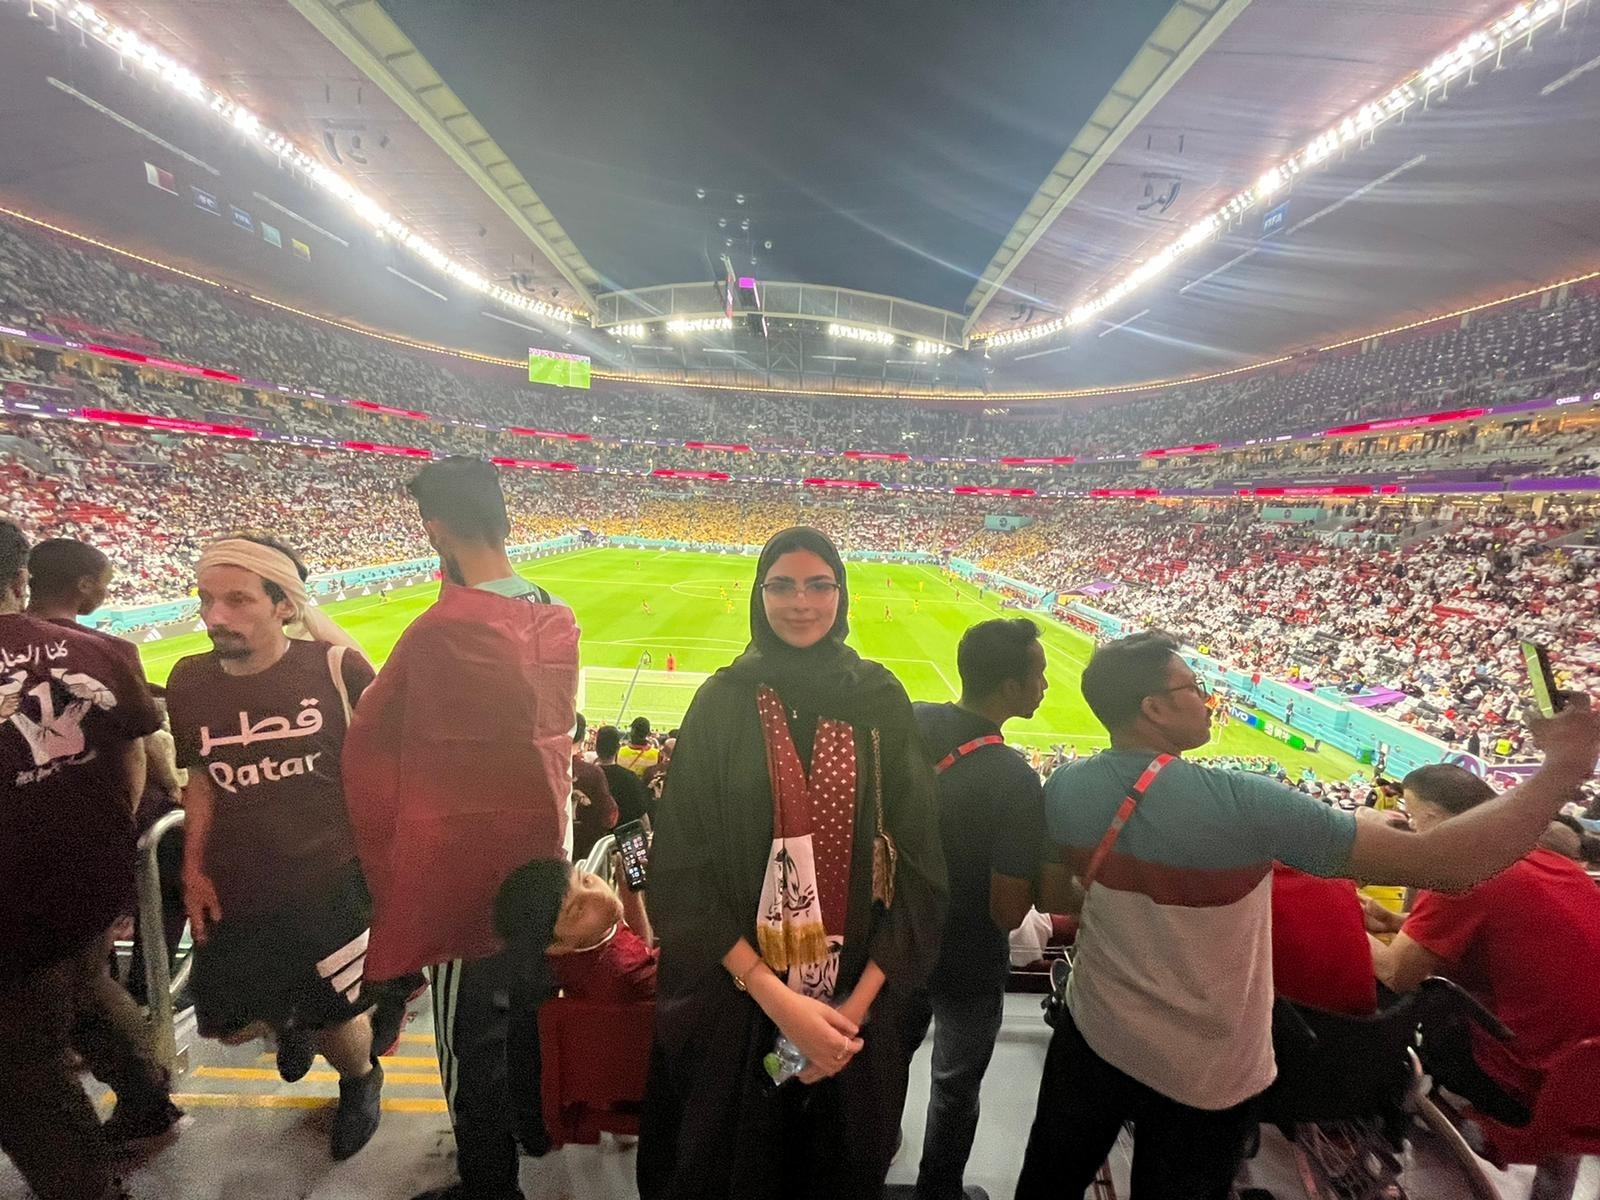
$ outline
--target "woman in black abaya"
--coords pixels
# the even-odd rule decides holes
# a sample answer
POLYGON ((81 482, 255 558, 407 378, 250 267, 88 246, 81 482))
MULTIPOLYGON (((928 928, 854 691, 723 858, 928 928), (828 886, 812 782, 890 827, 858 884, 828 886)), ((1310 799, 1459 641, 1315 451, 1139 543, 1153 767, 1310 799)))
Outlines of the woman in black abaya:
POLYGON ((741 656, 702 685, 685 717, 656 821, 650 868, 650 906, 661 949, 655 1041, 639 1151, 638 1178, 643 1200, 689 1197, 878 1197, 897 1142, 910 1053, 901 1030, 903 999, 933 968, 943 923, 945 875, 931 771, 902 685, 884 668, 846 647, 848 592, 843 564, 831 541, 815 530, 794 527, 770 539, 761 556, 751 599, 751 643, 741 656), (810 1064, 797 1079, 776 1087, 762 1064, 782 1030, 810 1064))

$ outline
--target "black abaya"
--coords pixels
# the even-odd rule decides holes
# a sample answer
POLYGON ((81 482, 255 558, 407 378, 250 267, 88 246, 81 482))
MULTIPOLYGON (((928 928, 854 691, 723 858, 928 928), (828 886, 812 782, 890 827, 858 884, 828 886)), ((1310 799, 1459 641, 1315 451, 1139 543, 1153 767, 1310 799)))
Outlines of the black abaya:
MULTIPOLYGON (((639 1183, 642 1199, 878 1196, 895 1147, 910 1054, 900 1030, 902 997, 925 980, 937 956, 945 899, 945 871, 930 768, 902 685, 882 666, 861 659, 843 644, 847 594, 831 636, 805 652, 775 644, 758 594, 752 597, 752 648, 701 687, 684 721, 655 824, 649 897, 661 955, 655 1041, 639 1153, 639 1183), (775 1027, 748 995, 736 989, 720 961, 741 937, 756 945, 755 921, 772 835, 772 796, 755 692, 771 685, 806 734, 819 716, 845 720, 854 730, 858 780, 848 913, 836 1000, 844 1000, 871 959, 887 977, 862 1033, 865 1048, 832 1080, 774 1088, 760 1064, 778 1036, 775 1027), (874 823, 872 730, 879 731, 885 826, 899 848, 894 900, 887 910, 872 900, 871 870, 874 823)), ((764 553, 758 581, 783 548, 780 534, 764 553)), ((822 538, 837 579, 844 583, 842 562, 822 538)))

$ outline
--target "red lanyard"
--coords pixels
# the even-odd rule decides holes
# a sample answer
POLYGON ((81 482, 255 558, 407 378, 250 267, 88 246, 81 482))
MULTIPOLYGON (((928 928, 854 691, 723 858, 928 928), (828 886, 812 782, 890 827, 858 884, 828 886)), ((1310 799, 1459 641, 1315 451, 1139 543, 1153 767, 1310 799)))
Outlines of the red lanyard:
POLYGON ((1086 893, 1091 886, 1142 796, 1167 764, 1173 761, 1174 756, 1163 754, 1154 759, 1139 777, 1128 795, 1123 801, 1106 832, 1093 854, 1082 878, 1082 884, 1086 893))

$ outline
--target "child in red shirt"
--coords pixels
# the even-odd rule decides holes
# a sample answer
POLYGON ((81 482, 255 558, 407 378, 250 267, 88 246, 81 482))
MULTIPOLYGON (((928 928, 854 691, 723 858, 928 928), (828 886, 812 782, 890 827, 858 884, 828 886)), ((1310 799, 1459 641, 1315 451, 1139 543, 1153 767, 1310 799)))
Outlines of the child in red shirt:
POLYGON ((600 876, 574 868, 572 882, 554 925, 554 939, 547 953, 562 992, 568 997, 604 1003, 629 1003, 655 999, 658 957, 642 897, 628 886, 624 872, 617 866, 614 872, 618 888, 615 892, 600 876))

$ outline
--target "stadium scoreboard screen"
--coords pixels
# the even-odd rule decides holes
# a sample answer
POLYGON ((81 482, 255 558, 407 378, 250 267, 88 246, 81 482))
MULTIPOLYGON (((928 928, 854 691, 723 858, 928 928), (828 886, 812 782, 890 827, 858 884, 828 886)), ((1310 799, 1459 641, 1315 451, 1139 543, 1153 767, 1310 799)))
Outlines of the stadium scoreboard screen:
POLYGON ((529 348, 529 382, 570 388, 589 389, 591 385, 591 358, 588 356, 529 348))

